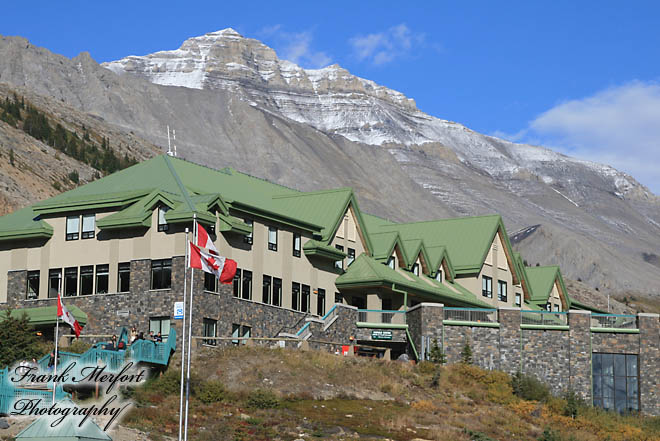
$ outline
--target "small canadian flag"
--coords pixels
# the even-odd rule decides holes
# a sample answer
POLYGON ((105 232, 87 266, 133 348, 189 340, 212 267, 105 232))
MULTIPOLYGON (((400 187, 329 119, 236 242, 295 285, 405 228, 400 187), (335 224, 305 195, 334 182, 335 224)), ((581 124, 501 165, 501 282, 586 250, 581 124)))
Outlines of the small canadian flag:
POLYGON ((234 260, 219 256, 210 254, 203 251, 191 242, 189 242, 189 262, 188 266, 192 268, 202 269, 205 272, 214 274, 219 279, 221 283, 227 284, 231 284, 237 269, 237 264, 234 260))
POLYGON ((57 313, 57 317, 61 317, 63 321, 71 326, 77 338, 79 337, 81 332, 83 328, 71 313, 67 309, 63 304, 60 297, 59 292, 58 294, 57 313))

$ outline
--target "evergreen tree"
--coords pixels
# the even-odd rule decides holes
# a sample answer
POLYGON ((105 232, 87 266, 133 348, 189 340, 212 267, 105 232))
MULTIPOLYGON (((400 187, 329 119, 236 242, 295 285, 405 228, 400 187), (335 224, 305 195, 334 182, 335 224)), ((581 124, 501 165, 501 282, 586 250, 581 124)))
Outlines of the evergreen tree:
POLYGON ((464 364, 472 364, 473 362, 472 356, 473 356, 472 350, 470 344, 469 339, 466 339, 465 345, 464 346, 461 352, 461 362, 464 364))
POLYGON ((10 366, 15 363, 24 360, 29 360, 42 356, 38 339, 29 322, 28 315, 24 314, 19 318, 12 317, 10 310, 6 310, 0 328, 0 366, 10 366))
POLYGON ((10 163, 13 167, 15 165, 14 160, 14 153, 13 149, 10 149, 9 157, 10 161, 10 163))
POLYGON ((429 358, 431 362, 438 364, 446 364, 446 356, 442 350, 438 345, 437 339, 434 339, 429 354, 429 358))

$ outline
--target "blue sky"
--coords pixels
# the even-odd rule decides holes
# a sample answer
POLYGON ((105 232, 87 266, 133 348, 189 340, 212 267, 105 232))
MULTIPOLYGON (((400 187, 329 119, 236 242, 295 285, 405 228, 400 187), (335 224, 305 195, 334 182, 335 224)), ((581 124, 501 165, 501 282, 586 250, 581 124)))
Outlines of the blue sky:
POLYGON ((1 35, 20 35, 55 52, 71 57, 87 50, 99 62, 179 47, 184 39, 231 26, 245 36, 256 38, 276 49, 279 55, 309 68, 337 63, 358 75, 400 91, 415 99, 420 109, 432 115, 459 122, 479 132, 501 136, 515 141, 542 144, 575 156, 606 163, 629 173, 660 195, 660 3, 628 1, 411 2, 189 2, 145 1, 83 2, 34 2, 4 3, 0 26, 1 35))

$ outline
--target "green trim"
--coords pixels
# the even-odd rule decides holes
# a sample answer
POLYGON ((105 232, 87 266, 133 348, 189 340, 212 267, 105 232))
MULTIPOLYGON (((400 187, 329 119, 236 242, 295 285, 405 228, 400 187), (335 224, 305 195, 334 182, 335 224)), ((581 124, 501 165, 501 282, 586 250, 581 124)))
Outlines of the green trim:
POLYGON ((406 334, 409 342, 412 348, 415 355, 417 361, 419 361, 419 356, 410 333, 407 327, 406 328, 406 334))
POLYGON ((392 324, 382 323, 360 322, 356 322, 356 326, 359 328, 363 328, 386 329, 408 329, 408 324, 392 324))
POLYGON ((542 325, 526 324, 522 324, 520 325, 521 329, 532 329, 553 330, 558 330, 567 331, 570 329, 569 326, 563 325, 542 325))
POLYGON ((314 256, 331 260, 335 261, 342 260, 347 257, 347 254, 331 246, 315 240, 308 240, 303 247, 304 254, 309 257, 314 256))
POLYGON ((322 230, 321 226, 279 214, 263 209, 245 204, 238 201, 232 201, 230 205, 232 209, 245 213, 249 215, 259 217, 280 224, 302 229, 309 232, 318 233, 322 230))
POLYGON ((592 327, 590 332, 601 333, 619 333, 634 334, 638 334, 640 333, 639 329, 616 328, 602 328, 592 327))
POLYGON ((443 320, 443 325, 454 326, 464 326, 479 327, 500 328, 500 323, 479 322, 461 321, 447 320, 443 320))

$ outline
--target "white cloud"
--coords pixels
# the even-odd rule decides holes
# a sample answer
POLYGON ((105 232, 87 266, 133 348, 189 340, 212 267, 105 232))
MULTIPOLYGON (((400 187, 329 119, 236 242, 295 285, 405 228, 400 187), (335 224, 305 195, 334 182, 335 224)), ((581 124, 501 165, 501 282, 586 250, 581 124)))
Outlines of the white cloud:
POLYGON ((541 114, 529 124, 529 129, 520 132, 524 140, 528 142, 532 139, 545 145, 557 146, 564 153, 581 158, 610 165, 629 174, 656 193, 660 195, 660 83, 635 81, 623 85, 606 89, 588 97, 564 102, 541 114))
POLYGON ((312 46, 313 36, 313 32, 310 30, 299 32, 291 32, 285 31, 280 23, 262 28, 257 34, 263 38, 268 38, 273 40, 273 45, 276 49, 280 58, 287 60, 306 68, 319 68, 324 67, 330 64, 333 59, 325 52, 315 50, 312 46))
POLYGON ((354 54, 360 61, 368 61, 376 65, 381 65, 390 62, 399 57, 408 55, 415 45, 423 43, 425 36, 420 33, 414 33, 409 29, 407 25, 403 23, 392 27, 383 32, 357 36, 350 39, 349 42, 353 49, 354 54))

